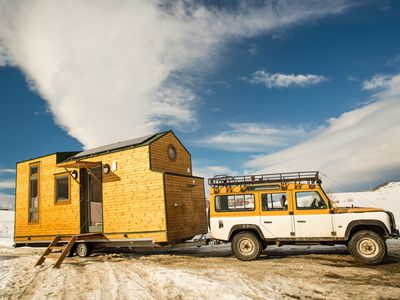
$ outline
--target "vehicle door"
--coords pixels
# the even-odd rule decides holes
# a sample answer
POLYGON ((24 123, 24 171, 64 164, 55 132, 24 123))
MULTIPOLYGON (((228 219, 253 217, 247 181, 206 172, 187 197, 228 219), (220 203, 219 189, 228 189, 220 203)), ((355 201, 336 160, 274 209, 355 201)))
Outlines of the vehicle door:
POLYGON ((292 191, 292 196, 294 200, 295 209, 294 210, 294 218, 295 234, 296 238, 332 238, 333 231, 333 221, 327 201, 318 190, 310 191, 297 191, 292 191))
POLYGON ((286 191, 280 191, 276 192, 270 191, 260 193, 261 202, 260 217, 261 229, 265 238, 294 238, 293 210, 293 206, 290 193, 286 191))

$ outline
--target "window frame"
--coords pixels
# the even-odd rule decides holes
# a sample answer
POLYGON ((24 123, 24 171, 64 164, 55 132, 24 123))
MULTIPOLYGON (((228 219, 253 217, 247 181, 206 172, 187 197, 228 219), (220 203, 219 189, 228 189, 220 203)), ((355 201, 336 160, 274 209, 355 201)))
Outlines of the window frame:
POLYGON ((318 191, 311 190, 313 191, 296 191, 295 194, 295 199, 296 209, 300 211, 313 210, 320 211, 324 210, 328 210, 329 209, 329 205, 328 204, 318 191), (311 193, 309 192, 313 192, 318 194, 320 198, 325 204, 326 207, 320 208, 302 207, 298 207, 297 198, 297 194, 300 193, 311 193))
POLYGON ((28 168, 28 220, 28 224, 31 225, 35 224, 39 224, 40 218, 39 210, 40 204, 40 174, 41 170, 40 166, 40 162, 37 162, 29 164, 28 168), (31 206, 32 183, 31 183, 33 179, 36 179, 37 185, 37 204, 36 211, 31 211, 32 207, 31 206), (37 214, 37 220, 35 221, 31 221, 31 213, 33 213, 34 212, 38 213, 37 214), (31 174, 31 171, 32 167, 37 167, 37 173, 34 175, 31 174))
POLYGON ((246 194, 240 194, 222 195, 215 195, 214 198, 214 204, 215 212, 226 212, 230 213, 241 212, 251 212, 256 210, 256 198, 255 194, 248 193, 246 194), (217 197, 222 197, 220 196, 225 196, 227 197, 232 196, 236 197, 237 196, 244 196, 244 199, 246 199, 246 196, 252 196, 254 203, 254 205, 252 209, 245 209, 247 208, 241 209, 236 209, 236 200, 234 197, 235 209, 233 210, 225 210, 217 209, 217 197))
MULTIPOLYGON (((288 193, 280 191, 279 192, 271 193, 262 193, 260 194, 261 202, 261 211, 264 212, 285 212, 289 211, 289 202, 288 193), (287 205, 285 209, 277 208, 269 208, 265 210, 264 211, 263 202, 263 195, 272 195, 271 196, 275 194, 284 194, 286 197, 286 203, 287 205)), ((268 206, 268 198, 267 200, 267 208, 268 206)), ((272 198, 271 199, 272 201, 272 198)))
POLYGON ((70 204, 71 202, 71 183, 70 176, 67 171, 62 173, 59 173, 54 175, 54 204, 57 205, 70 204), (57 197, 58 188, 57 185, 57 180, 65 177, 67 177, 68 181, 68 199, 64 200, 58 200, 57 197))

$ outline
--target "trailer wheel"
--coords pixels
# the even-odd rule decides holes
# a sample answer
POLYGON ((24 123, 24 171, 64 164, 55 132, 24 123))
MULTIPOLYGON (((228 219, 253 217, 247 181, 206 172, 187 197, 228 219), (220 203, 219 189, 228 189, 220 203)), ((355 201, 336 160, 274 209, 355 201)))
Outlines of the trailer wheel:
POLYGON ((92 249, 91 248, 88 244, 84 243, 78 243, 76 247, 76 253, 77 253, 79 257, 88 257, 91 253, 92 249))
POLYGON ((384 240, 380 235, 375 232, 367 230, 363 230, 355 233, 350 240, 348 244, 348 248, 350 253, 356 261, 363 264, 372 265, 380 264, 384 259, 387 253, 387 246, 384 240))
POLYGON ((253 233, 249 231, 244 231, 235 235, 233 239, 231 244, 232 250, 236 258, 240 259, 238 260, 248 261, 257 259, 260 255, 262 251, 262 246, 260 241, 258 237, 253 233))

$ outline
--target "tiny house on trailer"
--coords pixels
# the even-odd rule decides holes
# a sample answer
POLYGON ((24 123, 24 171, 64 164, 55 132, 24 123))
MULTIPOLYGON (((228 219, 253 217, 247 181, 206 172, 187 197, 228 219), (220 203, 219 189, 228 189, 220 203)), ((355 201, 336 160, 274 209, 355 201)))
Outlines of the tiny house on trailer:
POLYGON ((14 238, 16 246, 27 245, 48 244, 57 237, 61 240, 72 236, 81 235, 91 237, 90 245, 115 245, 135 247, 144 247, 178 243, 208 231, 204 190, 204 179, 192 175, 191 155, 171 130, 131 140, 79 152, 60 152, 17 163, 16 179, 15 234, 14 238))

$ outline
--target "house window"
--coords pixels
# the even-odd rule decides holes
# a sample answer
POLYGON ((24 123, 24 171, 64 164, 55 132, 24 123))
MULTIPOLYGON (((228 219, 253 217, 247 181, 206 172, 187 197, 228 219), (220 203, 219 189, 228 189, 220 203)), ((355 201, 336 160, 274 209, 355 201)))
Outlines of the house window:
POLYGON ((229 211, 253 211, 255 208, 255 202, 254 195, 252 194, 247 194, 245 195, 227 195, 215 196, 215 207, 216 211, 222 211, 220 212, 229 211))
POLYGON ((63 202, 67 202, 70 200, 69 197, 69 178, 68 174, 64 174, 66 175, 57 175, 55 178, 55 202, 58 203, 63 202))
POLYGON ((167 151, 168 157, 170 161, 176 161, 177 155, 176 148, 171 144, 169 145, 168 146, 167 151))
POLYGON ((262 209, 263 211, 272 210, 287 210, 287 200, 286 193, 273 193, 269 194, 262 194, 262 209))
POLYGON ((37 223, 39 220, 38 210, 39 194, 39 166, 37 163, 36 165, 32 165, 30 166, 29 175, 29 204, 28 219, 29 223, 37 223))

